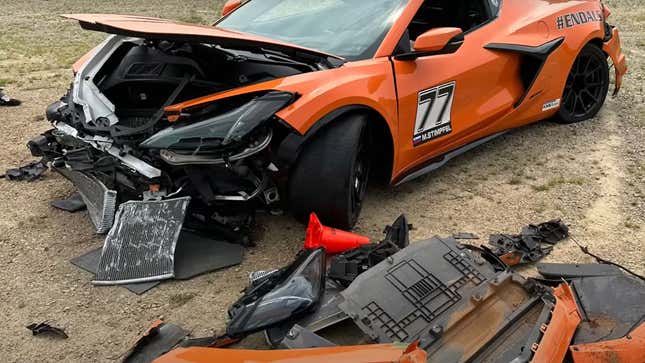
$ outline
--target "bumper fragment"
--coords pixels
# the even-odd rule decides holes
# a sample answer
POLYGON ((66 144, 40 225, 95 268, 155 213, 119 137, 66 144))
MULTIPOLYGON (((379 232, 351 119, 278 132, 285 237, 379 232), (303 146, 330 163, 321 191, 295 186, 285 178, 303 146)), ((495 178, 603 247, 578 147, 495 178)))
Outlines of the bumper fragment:
POLYGON ((622 53, 620 36, 617 28, 613 28, 611 38, 604 43, 602 48, 605 53, 609 55, 614 65, 615 73, 615 88, 613 94, 615 96, 617 95, 621 87, 622 83, 622 77, 626 74, 627 70, 627 63, 625 55, 622 53))

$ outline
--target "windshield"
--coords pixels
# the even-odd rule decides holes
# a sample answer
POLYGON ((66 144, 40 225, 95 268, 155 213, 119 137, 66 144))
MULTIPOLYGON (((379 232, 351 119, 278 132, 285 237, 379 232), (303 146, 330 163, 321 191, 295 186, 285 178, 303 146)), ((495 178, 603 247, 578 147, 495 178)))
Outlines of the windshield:
POLYGON ((216 26, 223 28, 266 37, 339 56, 352 60, 368 59, 373 56, 392 25, 399 16, 408 0, 251 0, 225 18, 218 22, 216 26))

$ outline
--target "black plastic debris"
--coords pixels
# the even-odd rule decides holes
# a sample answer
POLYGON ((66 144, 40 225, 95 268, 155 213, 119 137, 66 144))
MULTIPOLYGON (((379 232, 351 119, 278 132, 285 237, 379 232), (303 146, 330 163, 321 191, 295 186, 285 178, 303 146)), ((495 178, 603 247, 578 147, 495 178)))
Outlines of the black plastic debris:
POLYGON ((355 321, 364 332, 381 343, 397 341, 407 342, 423 339, 422 347, 428 347, 427 334, 435 334, 437 338, 442 334, 446 319, 445 313, 469 300, 476 293, 474 288, 494 278, 494 270, 487 265, 478 266, 470 256, 469 251, 457 244, 454 239, 434 239, 417 242, 393 256, 390 261, 386 261, 370 269, 357 278, 342 294, 345 300, 340 306, 345 313, 354 317, 355 321), (445 322, 438 322, 436 332, 432 332, 429 324, 442 317, 445 322))
POLYGON ((178 326, 170 323, 158 322, 151 327, 137 340, 132 348, 126 353, 126 357, 123 360, 124 363, 148 363, 171 350, 185 339, 189 332, 178 326))
POLYGON ((392 225, 386 226, 383 233, 386 235, 384 240, 394 244, 400 248, 406 248, 409 244, 409 232, 413 227, 413 225, 408 223, 406 216, 402 214, 394 221, 392 225))
POLYGON ((155 281, 174 278, 174 258, 176 245, 179 238, 190 197, 185 197, 160 201, 131 201, 121 204, 117 213, 113 227, 106 237, 94 283, 98 285, 113 285, 155 281))
POLYGON ((174 278, 180 280, 187 280, 199 275, 229 267, 240 264, 243 259, 244 249, 242 245, 229 243, 204 237, 198 234, 185 231, 182 231, 177 244, 174 259, 174 278))
POLYGON ((400 250, 398 246, 388 241, 384 241, 378 244, 372 244, 364 245, 356 249, 351 250, 335 256, 332 258, 328 273, 328 278, 344 286, 348 286, 361 274, 400 250))
MULTIPOLYGON (((90 251, 80 256, 74 258, 69 261, 76 266, 95 275, 97 271, 102 251, 102 247, 90 251)), ((153 281, 151 282, 135 283, 131 284, 119 285, 122 287, 137 295, 141 295, 160 284, 160 281, 153 281)))
POLYGON ((522 228, 522 235, 526 237, 529 236, 540 242, 551 244, 555 244, 569 237, 569 227, 559 219, 555 219, 553 220, 536 225, 529 225, 522 228))
POLYGON ((367 336, 379 343, 418 341, 420 346, 428 352, 428 361, 446 362, 461 361, 530 361, 533 353, 531 349, 541 338, 541 325, 548 323, 553 304, 553 297, 547 289, 541 289, 535 284, 508 270, 498 271, 475 251, 471 250, 460 244, 453 238, 435 238, 414 243, 359 276, 342 294, 345 300, 340 307, 367 336))
POLYGON ((401 249, 407 247, 409 243, 409 230, 411 225, 408 224, 405 216, 401 215, 391 226, 387 226, 384 232, 386 236, 384 240, 377 244, 367 244, 335 256, 331 260, 328 272, 328 278, 346 287, 359 275, 397 252, 401 249))
POLYGON ((332 347, 336 345, 328 340, 314 333, 309 330, 298 325, 294 325, 289 331, 281 343, 281 347, 285 349, 304 349, 315 348, 332 347))
POLYGON ((52 207, 65 211, 72 213, 75 213, 86 209, 86 205, 80 193, 76 192, 70 196, 66 199, 58 200, 53 201, 50 203, 52 207))
POLYGON ((68 337, 63 328, 61 328, 50 325, 46 322, 39 323, 34 323, 27 326, 26 328, 30 330, 34 336, 41 335, 48 335, 59 338, 63 339, 67 339, 68 337))
POLYGON ((521 233, 516 235, 506 234, 496 234, 490 235, 489 240, 490 245, 494 246, 494 253, 500 257, 507 265, 512 266, 528 263, 536 262, 551 252, 554 244, 568 237, 569 233, 568 227, 558 219, 535 225, 530 225, 523 227, 521 233))
POLYGON ((458 232, 460 233, 456 233, 451 236, 455 239, 460 240, 474 240, 479 239, 479 236, 475 234, 466 232, 458 232))
POLYGON ((31 182, 36 180, 40 178, 48 169, 47 165, 42 161, 36 161, 20 167, 12 169, 8 169, 4 175, 0 175, 0 178, 5 178, 11 181, 26 181, 31 182))
POLYGON ((539 263, 536 266, 539 273, 546 278, 559 280, 563 279, 568 280, 584 277, 611 276, 614 275, 622 275, 623 273, 620 268, 612 265, 604 264, 573 264, 551 263, 539 263))
POLYGON ((2 88, 0 88, 0 106, 13 107, 21 105, 22 103, 20 100, 13 98, 6 94, 2 88))

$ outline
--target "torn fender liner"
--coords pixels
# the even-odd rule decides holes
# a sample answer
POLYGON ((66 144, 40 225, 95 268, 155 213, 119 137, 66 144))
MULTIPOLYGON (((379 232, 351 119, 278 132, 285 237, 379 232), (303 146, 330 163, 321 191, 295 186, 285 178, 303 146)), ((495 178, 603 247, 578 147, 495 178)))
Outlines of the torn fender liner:
POLYGON ((131 201, 121 204, 113 227, 109 232, 104 245, 96 277, 93 283, 103 285, 126 284, 162 280, 174 277, 174 257, 176 244, 180 234, 190 198, 185 197, 161 201, 131 201))
POLYGON ((507 270, 496 272, 494 266, 453 239, 436 237, 428 240, 415 243, 360 275, 342 294, 346 301, 339 306, 345 313, 351 316, 362 331, 379 343, 399 341, 410 342, 419 340, 421 347, 427 351, 429 361, 445 362, 466 361, 511 361, 517 358, 529 362, 533 353, 530 348, 541 339, 540 326, 548 323, 553 306, 551 293, 507 270))
POLYGON ((426 363, 426 353, 415 344, 408 345, 396 343, 394 344, 378 344, 354 346, 345 346, 305 349, 271 350, 220 349, 195 347, 191 348, 178 348, 156 359, 154 363, 220 363, 247 363, 251 362, 262 363, 284 363, 288 362, 321 363, 426 363))
POLYGON ((575 363, 603 363, 610 362, 633 363, 642 363, 645 359, 645 321, 626 336, 622 338, 618 339, 586 344, 574 345, 569 348, 572 358, 575 363))
POLYGON ((117 201, 117 192, 113 190, 109 190, 101 181, 94 177, 78 171, 73 171, 63 168, 56 168, 54 169, 72 182, 78 190, 87 207, 90 218, 96 229, 96 234, 103 234, 108 232, 113 224, 117 201))

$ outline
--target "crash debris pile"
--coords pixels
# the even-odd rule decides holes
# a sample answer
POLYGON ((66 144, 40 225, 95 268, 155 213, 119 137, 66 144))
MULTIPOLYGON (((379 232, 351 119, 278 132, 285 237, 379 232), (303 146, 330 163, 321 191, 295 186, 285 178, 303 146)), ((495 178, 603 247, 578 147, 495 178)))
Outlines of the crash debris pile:
POLYGON ((552 220, 547 222, 536 225, 530 225, 523 227, 521 233, 517 235, 501 234, 495 234, 490 236, 489 243, 495 247, 494 251, 505 263, 511 266, 535 262, 547 255, 552 251, 553 245, 569 236, 569 228, 560 220, 552 220))
MULTIPOLYGON (((99 285, 120 285, 137 294, 142 294, 156 286, 162 281, 169 279, 186 280, 205 273, 236 265, 242 262, 244 247, 239 244, 230 243, 205 235, 203 231, 191 229, 184 224, 185 215, 190 201, 189 197, 140 201, 129 201, 121 204, 112 223, 105 223, 106 213, 98 213, 102 210, 114 208, 109 190, 102 190, 103 198, 88 198, 85 193, 96 189, 79 187, 79 192, 64 200, 52 202, 58 208, 74 212, 87 208, 92 220, 109 231, 102 247, 88 252, 71 260, 73 264, 96 275, 92 283, 99 285), (91 203, 97 200, 102 201, 99 205, 91 203)), ((84 175, 71 173, 79 178, 78 186, 94 182, 84 175)))
MULTIPOLYGON (((229 308, 229 322, 224 336, 193 340, 185 337, 165 347, 166 353, 155 362, 282 362, 564 362, 620 362, 643 363, 645 355, 645 282, 613 265, 537 264, 543 278, 526 278, 511 269, 499 256, 499 251, 460 243, 477 237, 470 234, 458 234, 449 238, 435 237, 408 245, 408 231, 411 226, 402 215, 393 225, 386 228, 386 237, 378 243, 362 244, 334 255, 328 253, 343 243, 360 240, 361 236, 345 233, 336 235, 328 234, 314 244, 309 240, 291 265, 277 270, 253 273, 242 297, 229 308), (222 349, 257 332, 263 332, 268 344, 279 349, 267 351, 222 349)), ((531 236, 540 243, 555 243, 569 233, 559 220, 524 228, 523 239, 531 236)))

